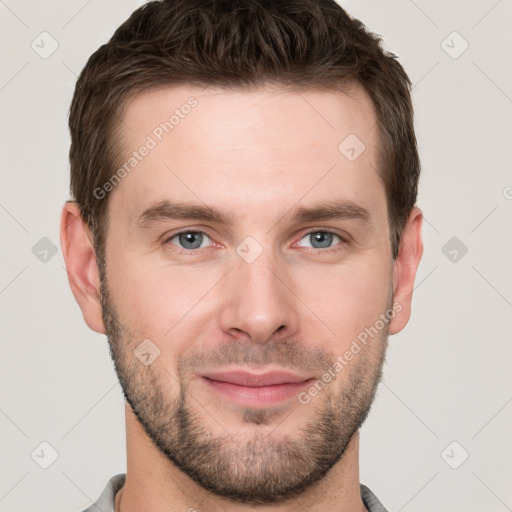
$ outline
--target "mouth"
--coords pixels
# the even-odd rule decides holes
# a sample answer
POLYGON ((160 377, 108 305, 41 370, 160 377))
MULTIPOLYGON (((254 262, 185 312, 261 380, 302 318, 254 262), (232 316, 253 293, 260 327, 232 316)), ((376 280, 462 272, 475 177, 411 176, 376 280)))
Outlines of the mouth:
POLYGON ((313 383, 316 377, 300 375, 285 371, 275 371, 257 374, 239 370, 213 373, 207 373, 200 375, 201 380, 210 390, 239 405, 251 407, 267 407, 296 397, 299 392, 313 383))

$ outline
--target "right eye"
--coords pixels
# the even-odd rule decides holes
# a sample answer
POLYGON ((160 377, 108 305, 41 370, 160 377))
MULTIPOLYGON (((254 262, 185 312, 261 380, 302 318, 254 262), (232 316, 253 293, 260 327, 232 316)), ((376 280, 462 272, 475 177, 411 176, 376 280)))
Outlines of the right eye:
POLYGON ((207 234, 201 231, 186 230, 174 234, 165 240, 164 244, 170 243, 178 247, 179 252, 190 255, 195 254, 197 250, 208 246, 204 244, 205 240, 210 238, 207 234), (176 243, 172 241, 176 238, 176 243))

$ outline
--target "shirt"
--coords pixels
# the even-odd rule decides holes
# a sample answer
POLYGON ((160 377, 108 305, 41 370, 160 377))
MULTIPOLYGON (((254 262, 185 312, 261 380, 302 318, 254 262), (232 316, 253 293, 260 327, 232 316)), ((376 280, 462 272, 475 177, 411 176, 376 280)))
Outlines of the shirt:
MULTIPOLYGON (((114 506, 115 504, 115 495, 125 483, 126 476, 125 472, 112 477, 108 482, 107 485, 97 501, 84 511, 82 512, 115 512, 114 506)), ((369 512, 387 512, 387 510, 369 488, 363 484, 360 484, 361 496, 363 502, 369 512)))

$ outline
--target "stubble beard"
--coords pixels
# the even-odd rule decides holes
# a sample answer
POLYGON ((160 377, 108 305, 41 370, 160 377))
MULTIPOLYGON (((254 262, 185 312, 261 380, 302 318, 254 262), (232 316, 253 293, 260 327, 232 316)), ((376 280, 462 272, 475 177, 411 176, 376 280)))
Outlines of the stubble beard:
MULTIPOLYGON (((367 417, 381 379, 387 345, 388 331, 387 325, 372 342, 377 348, 370 353, 367 346, 340 372, 345 384, 341 388, 330 382, 307 406, 298 403, 294 407, 303 407, 310 419, 298 427, 292 436, 287 434, 279 435, 279 424, 289 413, 273 408, 264 409, 240 408, 240 416, 246 432, 248 423, 254 426, 254 432, 250 435, 222 428, 222 417, 212 419, 192 396, 184 366, 178 365, 177 376, 173 376, 167 369, 157 366, 144 366, 134 355, 133 351, 142 340, 132 334, 121 322, 110 299, 104 268, 100 267, 101 287, 101 299, 110 352, 125 398, 147 435, 161 452, 178 468, 209 492, 235 502, 252 505, 284 503, 296 497, 321 480, 343 456, 350 442, 367 417), (174 387, 179 386, 179 395, 173 399, 166 394, 163 378, 174 387), (216 429, 224 432, 217 436, 205 423, 205 416, 210 423, 217 422, 216 429), (259 428, 273 423, 275 428, 259 428)), ((297 346, 292 342, 284 341, 270 347, 266 360, 279 353, 279 360, 288 353, 291 358, 295 357, 297 346)), ((239 348, 244 355, 248 346, 240 345, 230 346, 230 355, 239 348)))

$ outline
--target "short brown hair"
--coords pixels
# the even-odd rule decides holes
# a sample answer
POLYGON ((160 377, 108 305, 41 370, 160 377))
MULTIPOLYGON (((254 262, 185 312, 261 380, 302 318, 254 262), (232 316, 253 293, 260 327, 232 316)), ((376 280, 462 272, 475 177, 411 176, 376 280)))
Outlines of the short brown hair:
POLYGON ((69 112, 69 125, 71 134, 70 161, 71 174, 70 191, 93 234, 97 257, 103 259, 108 221, 108 199, 97 199, 93 191, 107 182, 117 168, 116 139, 124 108, 129 98, 145 90, 180 83, 231 88, 262 85, 271 82, 295 89, 341 90, 354 82, 362 85, 371 98, 376 110, 380 138, 379 173, 386 188, 392 257, 397 257, 403 228, 416 201, 420 166, 413 121, 410 80, 395 55, 382 49, 380 37, 370 32, 362 22, 349 16, 334 0, 164 0, 150 2, 137 9, 89 59, 78 79, 69 112))

